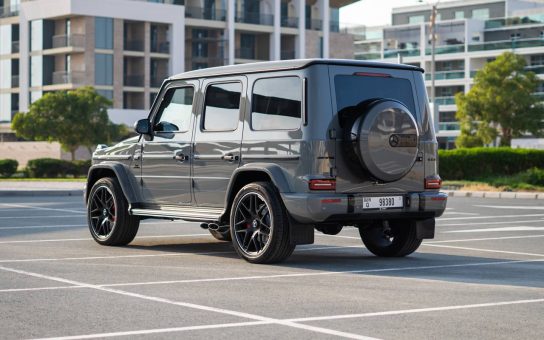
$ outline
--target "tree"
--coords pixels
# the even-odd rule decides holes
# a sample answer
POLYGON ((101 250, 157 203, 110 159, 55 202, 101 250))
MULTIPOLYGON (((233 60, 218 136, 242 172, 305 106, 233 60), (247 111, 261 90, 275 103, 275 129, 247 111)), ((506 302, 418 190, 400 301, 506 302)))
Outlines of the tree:
POLYGON ((506 51, 494 61, 488 63, 476 74, 474 85, 467 94, 458 93, 455 98, 458 109, 456 116, 460 123, 461 133, 456 142, 458 147, 473 147, 491 143, 500 136, 500 146, 510 146, 512 138, 519 137, 523 134, 529 132, 536 136, 542 135, 544 128, 544 108, 539 98, 534 96, 540 82, 537 76, 532 72, 525 71, 525 58, 506 51))
POLYGON ((35 140, 48 141, 58 141, 64 150, 71 153, 72 161, 75 157, 75 152, 79 146, 84 146, 91 152, 95 145, 101 143, 108 143, 116 139, 124 131, 121 126, 111 123, 108 118, 107 109, 111 104, 109 100, 101 96, 91 87, 82 87, 75 90, 67 91, 59 91, 48 93, 33 103, 27 113, 17 113, 12 122, 12 128, 18 137, 35 140))

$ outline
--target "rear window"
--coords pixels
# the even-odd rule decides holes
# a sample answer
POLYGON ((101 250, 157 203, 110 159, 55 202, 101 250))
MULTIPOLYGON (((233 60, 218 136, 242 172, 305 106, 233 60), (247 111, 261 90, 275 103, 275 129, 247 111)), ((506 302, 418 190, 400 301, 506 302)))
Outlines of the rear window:
POLYGON ((338 111, 345 109, 352 106, 356 106, 362 102, 372 99, 384 98, 397 100, 405 105, 415 117, 416 114, 412 88, 410 81, 406 79, 387 77, 355 76, 357 75, 337 75, 335 78, 336 99, 338 111))

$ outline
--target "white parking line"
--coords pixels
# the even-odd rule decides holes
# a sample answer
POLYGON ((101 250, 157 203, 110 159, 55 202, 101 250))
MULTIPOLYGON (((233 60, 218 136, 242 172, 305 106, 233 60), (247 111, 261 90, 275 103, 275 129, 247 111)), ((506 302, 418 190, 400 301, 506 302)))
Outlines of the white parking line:
POLYGON ((87 227, 87 224, 71 224, 69 225, 44 225, 26 226, 6 227, 0 227, 0 230, 9 230, 28 229, 41 229, 68 228, 72 228, 87 227))
POLYGON ((0 217, 0 219, 10 219, 8 220, 15 219, 38 219, 57 218, 76 217, 83 217, 84 213, 76 215, 50 215, 30 216, 4 216, 0 217))
POLYGON ((544 298, 539 298, 537 299, 531 299, 508 301, 474 304, 460 305, 437 307, 424 308, 400 310, 392 311, 376 312, 356 314, 335 315, 331 316, 310 317, 304 318, 288 319, 289 321, 298 322, 306 322, 332 320, 355 318, 359 318, 380 316, 401 315, 405 314, 422 313, 440 311, 460 310, 465 309, 481 308, 512 305, 521 304, 539 303, 544 302, 544 298))
POLYGON ((434 241, 426 242, 423 244, 428 244, 447 243, 467 242, 476 241, 482 241, 495 240, 516 239, 533 238, 537 238, 544 237, 544 235, 527 235, 523 236, 517 236, 497 237, 485 238, 463 239, 448 240, 434 241))
POLYGON ((446 212, 445 211, 444 216, 457 215, 471 215, 475 216, 476 215, 481 215, 477 213, 455 212, 446 212))
POLYGON ((544 254, 529 253, 523 252, 504 251, 500 250, 485 249, 477 248, 464 247, 454 246, 443 245, 435 244, 423 243, 421 244, 425 246, 436 247, 449 248, 453 249, 468 250, 482 252, 501 253, 505 254, 522 255, 533 256, 544 257, 544 254))
POLYGON ((519 214, 515 215, 502 215, 480 216, 459 217, 443 218, 438 218, 438 221, 453 220, 458 220, 479 219, 490 219, 511 218, 532 217, 540 217, 544 216, 544 214, 519 214))
MULTIPOLYGON (((79 241, 94 241, 90 236, 86 238, 77 238, 55 239, 49 239, 27 240, 0 241, 0 244, 23 243, 31 243, 52 242, 56 242, 79 241)), ((137 240, 141 239, 158 238, 165 238, 188 237, 211 236, 209 233, 204 234, 203 232, 199 234, 186 234, 164 235, 140 236, 134 238, 137 240)))
POLYGON ((0 203, 0 206, 14 207, 21 208, 39 210, 57 211, 66 212, 77 213, 79 214, 83 212, 80 210, 63 209, 53 208, 38 207, 36 206, 17 204, 7 203, 0 203))
POLYGON ((476 229, 469 229, 455 230, 444 232, 445 233, 467 233, 488 232, 498 232, 521 231, 539 231, 544 230, 544 227, 524 226, 511 226, 509 227, 486 228, 476 229))
POLYGON ((511 209, 530 210, 544 210, 544 206, 506 206, 486 205, 473 205, 476 207, 480 207, 496 209, 511 209))
POLYGON ((258 321, 262 321, 305 330, 346 338, 367 340, 372 338, 356 334, 338 331, 330 329, 308 325, 300 324, 294 322, 271 318, 254 314, 202 305, 186 302, 178 301, 152 296, 135 293, 111 288, 103 287, 78 281, 75 281, 52 276, 0 266, 0 270, 16 273, 20 274, 49 280, 78 286, 91 289, 145 300, 188 308, 243 318, 258 321))
MULTIPOLYGON (((479 225, 493 225, 502 224, 523 223, 544 223, 544 219, 538 219, 536 220, 531 220, 513 221, 483 222, 479 222, 473 223, 475 222, 470 222, 470 226, 479 225)), ((441 219, 437 220, 438 224, 438 226, 442 227, 453 226, 467 226, 467 223, 463 223, 443 224, 439 223, 441 219)))

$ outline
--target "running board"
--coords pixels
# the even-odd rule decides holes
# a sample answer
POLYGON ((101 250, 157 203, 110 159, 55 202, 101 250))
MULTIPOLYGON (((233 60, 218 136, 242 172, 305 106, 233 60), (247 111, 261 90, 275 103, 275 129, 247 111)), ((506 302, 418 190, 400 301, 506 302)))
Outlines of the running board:
POLYGON ((174 210, 166 210, 152 209, 134 208, 130 210, 131 215, 150 217, 160 218, 175 219, 180 219, 194 221, 217 221, 223 212, 223 208, 193 208, 195 207, 187 208, 181 207, 174 210))

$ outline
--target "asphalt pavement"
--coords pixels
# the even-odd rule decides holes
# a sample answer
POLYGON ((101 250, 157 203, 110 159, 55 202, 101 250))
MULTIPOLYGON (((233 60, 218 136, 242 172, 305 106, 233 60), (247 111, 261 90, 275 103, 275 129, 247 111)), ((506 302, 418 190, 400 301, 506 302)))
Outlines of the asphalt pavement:
POLYGON ((54 197, 16 197, 0 197, 0 330, 2 339, 46 338, 50 337, 89 338, 123 337, 127 338, 286 339, 325 339, 341 337, 359 339, 544 339, 544 200, 534 200, 451 197, 445 215, 438 220, 435 240, 426 240, 417 252, 405 258, 384 259, 373 256, 363 246, 356 229, 347 226, 338 236, 327 236, 317 232, 315 245, 298 246, 289 261, 274 265, 252 265, 237 257, 230 243, 217 241, 195 223, 146 220, 142 222, 137 238, 127 247, 106 247, 96 244, 89 235, 82 198, 76 196, 54 197))

